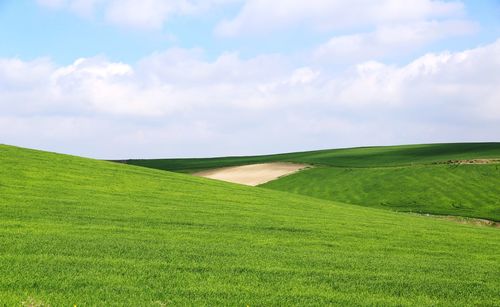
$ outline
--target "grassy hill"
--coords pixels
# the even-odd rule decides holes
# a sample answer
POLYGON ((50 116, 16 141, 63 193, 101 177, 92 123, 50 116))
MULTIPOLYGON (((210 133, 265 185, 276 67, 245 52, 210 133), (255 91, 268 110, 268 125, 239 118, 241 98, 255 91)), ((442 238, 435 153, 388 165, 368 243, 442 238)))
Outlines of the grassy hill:
POLYGON ((426 213, 445 215, 456 215, 488 219, 500 222, 500 164, 489 165, 421 165, 409 167, 374 168, 352 168, 320 167, 306 170, 262 185, 267 188, 292 192, 324 199, 400 211, 426 213))
POLYGON ((449 161, 476 159, 500 159, 500 143, 465 143, 461 144, 442 144, 355 148, 318 151, 265 156, 197 159, 147 160, 129 160, 128 163, 154 168, 185 172, 209 168, 255 163, 283 161, 314 164, 318 167, 291 175, 263 185, 263 187, 306 195, 324 199, 366 206, 402 211, 483 218, 500 221, 500 164, 476 165, 462 165, 454 163, 445 164, 449 161))
POLYGON ((122 162, 133 165, 179 172, 193 172, 201 170, 221 167, 270 162, 287 162, 306 163, 315 165, 345 167, 372 167, 405 166, 420 164, 429 164, 454 160, 500 158, 500 143, 456 143, 450 144, 408 145, 401 146, 367 147, 313 151, 259 156, 207 158, 183 159, 173 159, 127 160, 122 162))
POLYGON ((0 304, 8 306, 19 305, 114 305, 152 306, 177 305, 228 305, 232 306, 279 305, 425 305, 444 306, 473 305, 494 306, 500 299, 500 232, 496 228, 467 225, 431 218, 343 204, 282 192, 243 186, 150 169, 0 145, 0 304))

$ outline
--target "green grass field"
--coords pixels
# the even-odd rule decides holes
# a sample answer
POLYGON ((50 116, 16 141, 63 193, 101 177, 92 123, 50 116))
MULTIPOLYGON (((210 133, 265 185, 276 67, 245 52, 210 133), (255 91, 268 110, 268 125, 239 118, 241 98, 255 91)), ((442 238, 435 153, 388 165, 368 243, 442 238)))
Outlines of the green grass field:
POLYGON ((309 169, 262 185, 267 188, 292 192, 330 200, 394 210, 445 215, 456 215, 488 219, 500 222, 500 164, 483 165, 421 165, 409 167, 369 168, 351 168, 321 167, 309 169))
POLYGON ((355 148, 318 151, 254 157, 235 157, 202 159, 130 160, 130 164, 181 172, 190 172, 202 169, 256 163, 283 161, 312 164, 316 167, 264 184, 262 187, 301 194, 334 201, 401 211, 447 215, 455 215, 500 221, 500 164, 474 165, 440 164, 452 160, 483 159, 500 159, 500 143, 464 143, 462 144, 442 144, 355 148))
POLYGON ((367 147, 313 151, 271 155, 257 156, 184 159, 161 159, 139 160, 126 160, 127 164, 179 172, 193 172, 201 170, 221 167, 270 162, 287 162, 306 163, 315 165, 345 167, 371 167, 406 166, 420 164, 429 164, 451 160, 458 160, 484 158, 500 158, 500 143, 458 143, 452 144, 408 145, 401 146, 367 147))
POLYGON ((458 306, 497 306, 500 299, 500 234, 497 228, 468 225, 433 218, 350 205, 260 188, 248 187, 163 171, 0 145, 0 305, 11 306, 29 305, 74 306, 117 305, 144 306, 185 305, 236 306, 303 305, 458 306))

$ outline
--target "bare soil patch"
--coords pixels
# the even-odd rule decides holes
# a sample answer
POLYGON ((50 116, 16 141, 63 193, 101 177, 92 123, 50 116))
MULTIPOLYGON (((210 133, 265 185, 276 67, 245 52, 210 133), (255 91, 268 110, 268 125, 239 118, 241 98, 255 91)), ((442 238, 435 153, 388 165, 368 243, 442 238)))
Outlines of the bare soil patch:
POLYGON ((278 163, 270 163, 254 164, 241 166, 220 168, 199 172, 192 174, 196 176, 214 179, 251 186, 256 186, 291 174, 306 168, 310 167, 309 165, 292 163, 276 162, 278 163))

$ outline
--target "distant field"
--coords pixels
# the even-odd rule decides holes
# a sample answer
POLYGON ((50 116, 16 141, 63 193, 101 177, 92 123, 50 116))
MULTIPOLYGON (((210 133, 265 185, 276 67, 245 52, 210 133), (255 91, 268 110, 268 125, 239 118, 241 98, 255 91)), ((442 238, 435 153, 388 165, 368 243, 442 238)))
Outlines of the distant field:
POLYGON ((0 305, 63 306, 124 306, 204 305, 219 306, 348 305, 415 306, 494 306, 500 301, 500 229, 469 225, 413 215, 344 204, 261 188, 249 187, 145 168, 30 150, 0 145, 0 305))
POLYGON ((261 185, 267 188, 286 191, 320 198, 373 207, 383 208, 400 211, 476 217, 500 221, 500 164, 491 164, 487 165, 422 165, 410 167, 370 168, 350 168, 320 167, 307 170, 261 185))
POLYGON ((183 172, 191 172, 202 169, 223 167, 233 165, 279 161, 284 161, 317 165, 311 169, 264 184, 262 187, 306 195, 329 200, 401 211, 482 218, 500 221, 500 163, 463 165, 455 162, 459 160, 482 159, 500 160, 500 143, 465 143, 463 144, 440 144, 358 148, 329 150, 254 157, 231 157, 227 158, 155 160, 131 160, 127 163, 148 167, 183 172))
POLYGON ((162 159, 140 160, 126 160, 126 163, 140 166, 179 172, 193 172, 201 170, 221 167, 270 162, 291 162, 313 164, 326 166, 349 167, 370 167, 403 166, 419 164, 428 164, 450 160, 456 160, 486 158, 500 158, 500 143, 459 143, 453 144, 412 145, 379 147, 367 147, 343 149, 338 149, 304 152, 259 156, 186 159, 162 159))

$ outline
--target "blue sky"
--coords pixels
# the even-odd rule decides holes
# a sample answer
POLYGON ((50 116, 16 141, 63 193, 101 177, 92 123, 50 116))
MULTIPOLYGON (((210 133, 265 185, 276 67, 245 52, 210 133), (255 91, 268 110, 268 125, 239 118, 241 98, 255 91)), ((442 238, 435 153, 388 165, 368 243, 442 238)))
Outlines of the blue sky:
MULTIPOLYGON (((241 37, 218 37, 213 30, 219 21, 236 15, 243 2, 231 4, 206 13, 202 15, 182 16, 175 16, 165 22, 161 29, 141 29, 112 25, 105 22, 98 11, 92 16, 83 16, 63 9, 40 5, 37 1, 21 0, 3 0, 0 10, 0 56, 32 59, 44 56, 52 58, 57 64, 68 64, 80 57, 88 57, 101 54, 117 61, 134 62, 146 55, 172 47, 193 48, 203 48, 210 59, 227 50, 236 51, 248 58, 259 54, 276 53, 291 54, 312 48, 322 43, 332 36, 350 33, 351 29, 342 29, 330 31, 308 31, 304 28, 293 26, 278 33, 245 36, 241 37)), ((464 1, 467 17, 481 25, 477 33, 430 44, 421 50, 438 51, 442 49, 451 50, 458 50, 476 45, 490 43, 500 36, 500 0, 477 0, 464 1)))
POLYGON ((500 95, 498 91, 500 20, 500 1, 364 0, 276 0, 272 5, 262 0, 0 0, 0 142, 101 158, 192 156, 250 154, 351 146, 430 142, 474 141, 500 141, 500 95))

